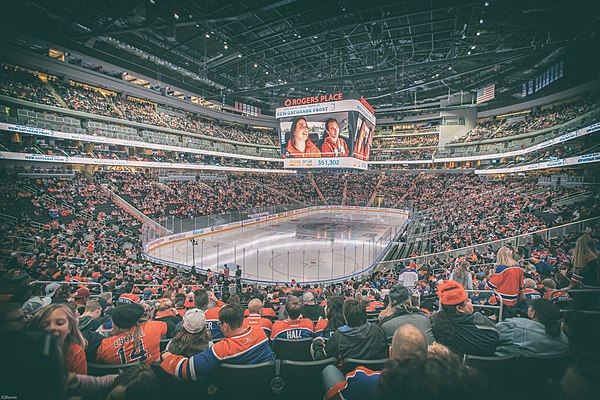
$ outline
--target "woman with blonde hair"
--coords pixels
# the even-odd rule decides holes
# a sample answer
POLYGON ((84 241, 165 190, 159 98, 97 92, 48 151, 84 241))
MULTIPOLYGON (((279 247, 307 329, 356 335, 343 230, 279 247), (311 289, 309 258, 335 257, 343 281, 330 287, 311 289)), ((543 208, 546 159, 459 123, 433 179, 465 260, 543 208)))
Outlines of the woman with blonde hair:
POLYGON ((486 288, 496 291, 503 301, 504 309, 504 314, 507 318, 516 314, 516 308, 518 301, 524 301, 524 271, 520 266, 518 262, 513 259, 511 249, 504 246, 498 250, 496 258, 496 266, 492 275, 486 284, 486 288))
MULTIPOLYGON (((600 289, 600 253, 597 249, 599 243, 589 235, 584 233, 576 242, 576 245, 573 251, 572 264, 574 268, 570 283, 566 290, 575 288, 590 289, 600 289)), ((575 308, 586 308, 593 305, 600 297, 600 293, 591 293, 581 292, 574 295, 575 308)))
POLYGON ((472 290, 473 288, 472 275, 469 271, 470 264, 467 260, 463 260, 454 271, 450 274, 450 280, 453 280, 462 284, 463 287, 468 290, 472 290))
POLYGON ((28 329, 37 331, 46 330, 52 331, 58 339, 58 343, 62 348, 68 371, 80 374, 87 374, 87 362, 84 349, 87 347, 87 342, 78 328, 78 320, 69 307, 64 304, 50 304, 39 310, 29 322, 28 329))

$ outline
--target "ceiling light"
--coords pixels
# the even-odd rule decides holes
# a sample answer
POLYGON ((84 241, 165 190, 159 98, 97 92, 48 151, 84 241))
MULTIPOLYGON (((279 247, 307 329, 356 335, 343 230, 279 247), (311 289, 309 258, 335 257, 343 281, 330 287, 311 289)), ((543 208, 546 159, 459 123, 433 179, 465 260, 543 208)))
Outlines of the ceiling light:
POLYGON ((269 73, 269 71, 265 71, 265 74, 268 75, 269 73))
POLYGON ((188 18, 189 16, 189 19, 193 19, 193 18, 192 14, 189 14, 188 18))
POLYGON ((258 66, 255 62, 254 67, 255 68, 259 67, 258 66))
POLYGON ((318 36, 313 36, 313 39, 318 39, 318 36))
POLYGON ((238 58, 241 58, 242 56, 242 54, 238 54, 238 58))
POLYGON ((155 4, 155 1, 153 0, 149 0, 149 3, 153 5, 155 4))
POLYGON ((179 15, 176 13, 173 14, 174 19, 178 20, 179 19, 179 15))
POLYGON ((467 51, 469 52, 466 54, 471 55, 471 51, 467 51))
POLYGON ((491 4, 488 2, 486 2, 484 3, 485 7, 487 7, 491 4))
POLYGON ((201 26, 199 25, 201 24, 197 23, 194 25, 198 28, 201 26))
POLYGON ((481 32, 477 32, 476 35, 479 36, 481 35, 481 32))
POLYGON ((452 67, 448 67, 448 70, 452 70, 452 67))
POLYGON ((207 32, 205 35, 206 38, 210 38, 210 36, 207 32))
POLYGON ((228 46, 226 45, 224 45, 224 49, 228 49, 228 46))
POLYGON ((484 20, 482 19, 480 19, 479 23, 482 24, 483 24, 484 20))
POLYGON ((474 44, 471 48, 471 49, 475 49, 476 47, 474 44))

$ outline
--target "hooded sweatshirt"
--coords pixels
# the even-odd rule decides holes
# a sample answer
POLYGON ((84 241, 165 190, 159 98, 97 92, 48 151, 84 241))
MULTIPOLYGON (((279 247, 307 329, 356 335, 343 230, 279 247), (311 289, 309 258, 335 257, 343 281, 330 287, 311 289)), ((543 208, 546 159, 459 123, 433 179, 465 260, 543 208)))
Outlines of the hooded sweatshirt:
POLYGON ((324 348, 317 346, 313 346, 313 356, 315 360, 319 360, 329 357, 334 357, 340 360, 347 358, 351 358, 371 360, 386 358, 388 348, 385 334, 379 325, 367 322, 364 324, 356 327, 352 327, 345 325, 338 328, 327 342, 324 348))

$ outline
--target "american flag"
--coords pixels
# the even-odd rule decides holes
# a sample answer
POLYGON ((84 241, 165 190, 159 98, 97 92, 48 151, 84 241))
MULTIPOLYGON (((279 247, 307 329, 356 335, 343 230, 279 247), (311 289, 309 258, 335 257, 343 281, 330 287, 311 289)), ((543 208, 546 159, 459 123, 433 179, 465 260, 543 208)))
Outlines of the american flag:
POLYGON ((483 88, 477 90, 476 99, 476 104, 485 103, 483 102, 489 101, 495 98, 495 84, 491 84, 483 88))

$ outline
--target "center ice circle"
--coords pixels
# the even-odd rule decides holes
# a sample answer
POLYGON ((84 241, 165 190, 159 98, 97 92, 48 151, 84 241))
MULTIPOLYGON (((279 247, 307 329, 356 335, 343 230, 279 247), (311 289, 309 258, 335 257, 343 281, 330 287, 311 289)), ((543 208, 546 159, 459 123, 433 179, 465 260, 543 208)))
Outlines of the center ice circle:
POLYGON ((339 232, 343 231, 344 232, 353 229, 352 226, 346 224, 332 223, 311 223, 307 224, 303 224, 301 228, 312 231, 324 231, 339 232))

